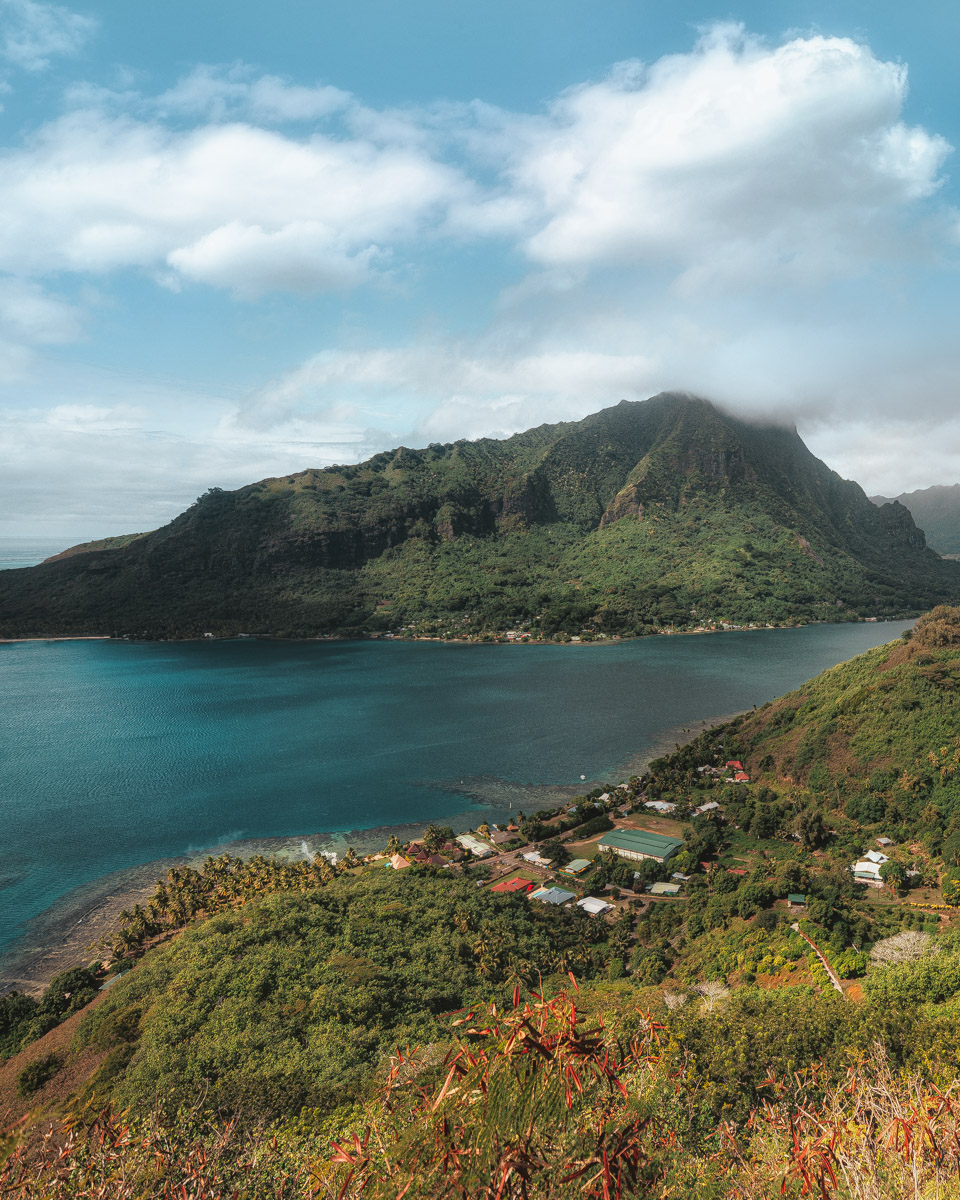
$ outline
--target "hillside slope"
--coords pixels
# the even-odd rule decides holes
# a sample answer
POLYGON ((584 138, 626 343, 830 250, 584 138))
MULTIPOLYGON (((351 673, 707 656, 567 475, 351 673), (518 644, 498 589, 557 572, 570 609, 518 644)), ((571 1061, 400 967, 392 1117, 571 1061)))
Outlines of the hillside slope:
POLYGON ((79 553, 0 577, 0 633, 116 633, 140 636, 195 636, 204 631, 303 634, 389 630, 415 625, 418 633, 479 633, 525 623, 548 635, 589 626, 610 634, 632 634, 708 621, 749 622, 893 615, 960 598, 960 567, 933 554, 905 508, 897 504, 875 507, 856 484, 842 480, 809 452, 794 429, 748 424, 688 395, 665 394, 640 403, 625 402, 575 423, 542 426, 501 441, 487 439, 381 453, 356 466, 311 470, 226 492, 213 489, 167 526, 122 545, 79 553))
POLYGON ((923 530, 930 545, 940 554, 960 554, 960 483, 949 486, 937 485, 907 493, 903 493, 894 499, 879 496, 869 497, 875 504, 900 503, 909 510, 918 526, 923 530))
POLYGON ((676 793, 695 805, 696 790, 708 784, 695 768, 722 753, 737 757, 765 797, 759 802, 753 788, 723 788, 724 812, 742 827, 752 831, 755 821, 749 805, 768 806, 756 823, 765 827, 765 836, 810 822, 810 814, 819 814, 818 829, 833 829, 830 839, 817 833, 814 844, 828 845, 840 865, 862 850, 866 831, 916 846, 937 870, 941 854, 946 865, 960 866, 960 609, 942 606, 923 616, 901 640, 866 652, 819 675, 796 690, 703 736, 656 765, 650 784, 655 795, 676 793))

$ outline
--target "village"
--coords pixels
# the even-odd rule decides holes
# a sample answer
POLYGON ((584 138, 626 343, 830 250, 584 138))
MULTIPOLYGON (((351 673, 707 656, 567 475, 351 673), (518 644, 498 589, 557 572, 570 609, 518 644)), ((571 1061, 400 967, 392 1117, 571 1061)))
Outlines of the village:
MULTIPOLYGON (((681 802, 648 797, 645 778, 599 788, 570 804, 525 818, 521 812, 504 825, 484 824, 464 834, 434 827, 404 846, 397 843, 366 859, 367 866, 401 870, 423 867, 465 874, 495 895, 516 895, 547 907, 578 909, 589 917, 612 924, 628 916, 632 928, 656 906, 683 906, 670 920, 681 923, 692 886, 726 892, 720 876, 728 876, 734 889, 778 860, 796 861, 812 872, 835 868, 837 855, 803 846, 795 832, 758 843, 727 818, 722 802, 708 797, 714 787, 720 795, 749 793, 751 779, 741 760, 731 758, 721 765, 704 764, 695 769, 701 784, 681 802), (716 852, 691 860, 705 827, 724 831, 716 852)), ((904 862, 891 837, 865 838, 860 854, 841 869, 859 886, 863 901, 888 912, 915 910, 918 921, 950 919, 941 894, 913 861, 904 862)), ((852 996, 858 992, 854 980, 842 978, 820 943, 822 933, 808 917, 808 897, 804 890, 786 888, 773 902, 782 922, 809 946, 813 981, 852 996)))

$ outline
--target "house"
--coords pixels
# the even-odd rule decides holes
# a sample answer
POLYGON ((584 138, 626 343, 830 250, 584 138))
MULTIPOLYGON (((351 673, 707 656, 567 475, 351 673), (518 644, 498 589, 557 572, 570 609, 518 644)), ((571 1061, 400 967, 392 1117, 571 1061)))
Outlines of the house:
POLYGON ((495 830, 491 832, 490 839, 497 846, 503 845, 515 839, 514 835, 506 831, 500 830, 495 830))
POLYGON ((578 901, 576 905, 591 915, 599 915, 612 910, 614 906, 598 898, 588 896, 578 901))
POLYGON ((456 837, 457 843, 475 856, 481 858, 491 855, 493 852, 489 845, 480 841, 469 834, 461 834, 456 837))
POLYGON ((725 765, 728 768, 743 771, 743 765, 741 761, 737 760, 728 760, 725 765))
POLYGON ((610 793, 604 792, 597 798, 601 803, 605 804, 609 802, 611 798, 610 793))
POLYGON ((792 909, 805 906, 806 900, 806 894, 792 893, 787 896, 787 906, 792 909))
POLYGON ((880 865, 890 860, 887 855, 877 851, 869 851, 864 854, 863 859, 876 865, 880 865))
POLYGON ((882 847, 892 846, 894 843, 892 839, 885 837, 878 837, 876 840, 877 844, 882 847))
POLYGON ((681 882, 687 882, 691 877, 678 872, 674 872, 671 876, 671 879, 681 882))
POLYGON ((394 854, 390 857, 389 866, 396 870, 404 869, 412 866, 411 862, 400 854, 394 854))
POLYGON ((579 875, 586 871, 591 865, 590 860, 580 858, 573 860, 559 869, 562 873, 574 875, 579 875))
POLYGON ((519 892, 528 892, 532 890, 534 886, 533 882, 526 879, 517 877, 512 879, 503 880, 490 886, 489 891, 494 892, 508 894, 519 892))
POLYGON ((560 888, 554 887, 542 888, 531 893, 529 898, 532 900, 538 900, 544 903, 560 906, 565 904, 571 900, 575 899, 575 893, 570 892, 560 888))
POLYGON ((663 882, 658 882, 651 885, 649 889, 650 894, 656 896, 674 896, 678 895, 681 889, 679 884, 663 882))
POLYGON ((522 854, 523 859, 539 867, 549 869, 552 864, 552 860, 542 856, 539 851, 530 851, 522 854))
POLYGON ((720 804, 714 800, 701 805, 693 811, 692 816, 697 816, 710 811, 715 811, 720 809, 720 804))
POLYGON ((876 887, 882 887, 882 881, 880 875, 880 864, 861 860, 852 865, 850 869, 857 881, 876 887))
POLYGON ((749 783, 750 779, 748 774, 741 770, 735 770, 733 777, 733 781, 739 783, 749 783))
POLYGON ((675 811, 676 804, 663 801, 647 801, 643 806, 647 808, 662 813, 669 813, 675 811))
POLYGON ((665 862, 683 848, 683 840, 645 831, 629 829, 617 829, 601 835, 597 848, 602 852, 609 850, 621 857, 637 861, 651 859, 661 863, 665 862))

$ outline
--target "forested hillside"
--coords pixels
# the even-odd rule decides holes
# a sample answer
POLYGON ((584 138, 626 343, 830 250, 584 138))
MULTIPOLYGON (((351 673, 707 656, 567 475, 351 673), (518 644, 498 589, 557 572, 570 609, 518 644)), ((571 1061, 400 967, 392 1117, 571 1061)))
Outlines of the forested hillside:
POLYGON ((388 632, 481 636, 521 625, 536 636, 572 635, 584 628, 614 636, 724 622, 737 624, 904 614, 960 597, 960 565, 939 560, 901 504, 877 506, 810 454, 793 428, 749 425, 694 397, 666 394, 641 403, 623 403, 578 422, 540 427, 501 441, 483 440, 385 452, 357 466, 335 467, 267 480, 233 492, 211 490, 172 523, 153 533, 95 543, 34 568, 4 572, 0 580, 0 635, 91 633, 154 637, 247 633, 300 634, 388 632))

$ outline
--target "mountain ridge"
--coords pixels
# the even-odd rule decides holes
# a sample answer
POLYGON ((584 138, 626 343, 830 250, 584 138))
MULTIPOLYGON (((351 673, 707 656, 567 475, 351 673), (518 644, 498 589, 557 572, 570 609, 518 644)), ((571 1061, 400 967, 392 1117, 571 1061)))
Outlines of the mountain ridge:
POLYGON ((899 615, 960 597, 960 567, 939 560, 902 504, 872 505, 859 485, 842 479, 808 451, 795 428, 745 422, 694 396, 667 392, 642 402, 625 401, 575 422, 542 425, 502 440, 483 439, 384 451, 359 464, 307 470, 260 481, 229 493, 213 488, 166 526, 147 534, 111 539, 0 578, 0 633, 95 632, 142 636, 196 636, 202 632, 306 635, 392 631, 477 636, 520 625, 547 636, 575 634, 584 627, 622 636, 713 621, 740 623, 899 615))
POLYGON ((911 492, 905 492, 894 498, 871 496, 870 500, 879 506, 885 503, 900 503, 910 511, 916 523, 922 527, 930 543, 941 555, 960 556, 960 483, 951 485, 936 485, 911 492))

